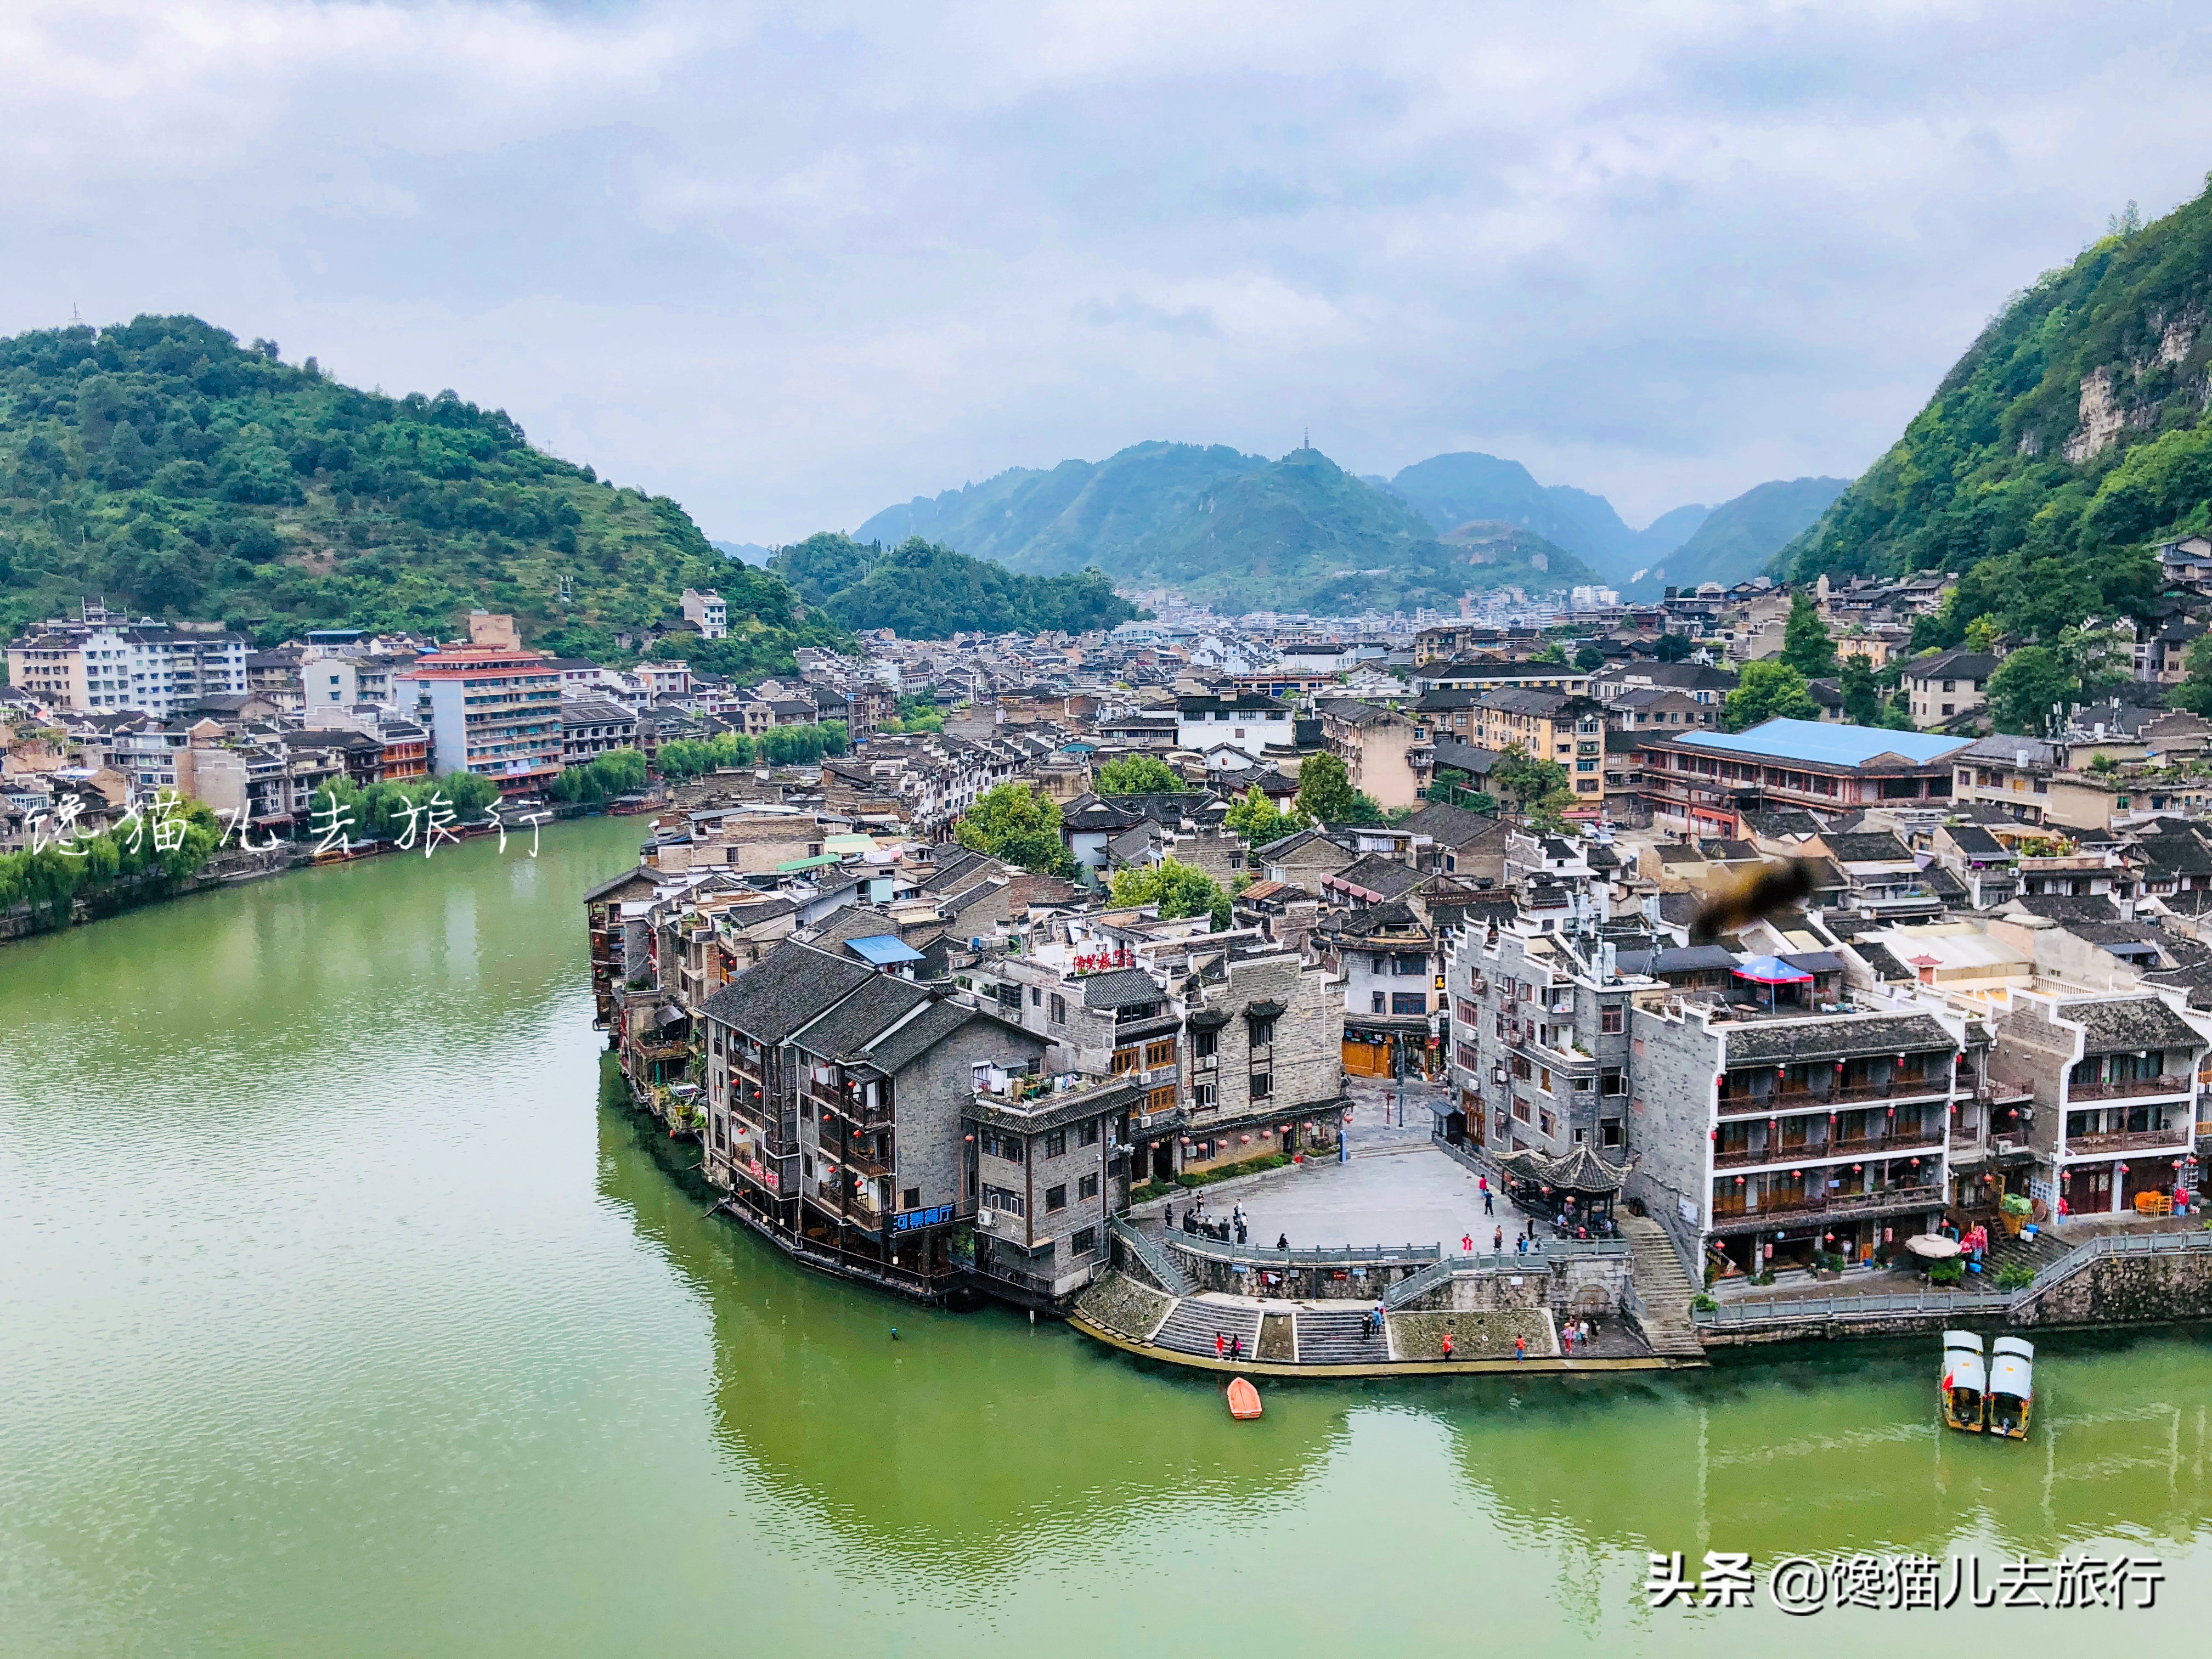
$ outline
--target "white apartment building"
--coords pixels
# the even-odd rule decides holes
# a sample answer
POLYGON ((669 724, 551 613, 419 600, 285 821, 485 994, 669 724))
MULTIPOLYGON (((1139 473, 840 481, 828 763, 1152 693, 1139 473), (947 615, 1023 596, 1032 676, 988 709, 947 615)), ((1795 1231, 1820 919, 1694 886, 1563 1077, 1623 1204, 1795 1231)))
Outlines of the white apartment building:
POLYGON ((59 709, 94 713, 142 710, 162 718, 191 707, 204 696, 247 692, 246 641, 212 625, 178 626, 146 618, 137 623, 109 620, 95 606, 89 620, 56 619, 37 626, 7 647, 9 682, 59 709))

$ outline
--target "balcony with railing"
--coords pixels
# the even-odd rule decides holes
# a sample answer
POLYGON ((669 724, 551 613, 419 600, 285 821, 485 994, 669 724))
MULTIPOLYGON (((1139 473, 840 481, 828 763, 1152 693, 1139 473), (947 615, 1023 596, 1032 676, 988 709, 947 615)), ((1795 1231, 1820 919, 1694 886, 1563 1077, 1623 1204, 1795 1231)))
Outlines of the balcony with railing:
POLYGON ((1734 1169, 1766 1164, 1822 1163, 1894 1153, 1911 1153, 1941 1150, 1945 1139, 1940 1127, 1844 1137, 1777 1146, 1770 1145, 1716 1150, 1713 1167, 1734 1169))
POLYGON ((1713 1201, 1714 1230, 1742 1231, 1747 1227, 1769 1224, 1784 1224, 1808 1217, 1839 1221, 1942 1205, 1942 1188, 1936 1184, 1894 1187, 1862 1194, 1809 1194, 1794 1198, 1761 1200, 1754 1207, 1742 1197, 1716 1192, 1713 1201))
POLYGON ((2069 1133, 2064 1141, 2067 1154, 2081 1158, 2115 1152, 2161 1150, 2183 1150, 2191 1139, 2190 1124, 2184 1121, 2157 1129, 2097 1132, 2079 1134, 2069 1133))
POLYGON ((1950 1081, 1948 1071, 1901 1076, 1890 1080, 1820 1088, 1794 1088, 1748 1092, 1732 1091, 1720 1097, 1717 1109, 1720 1117, 1741 1117, 1838 1109, 1856 1105, 1930 1097, 1948 1094, 1950 1081))
POLYGON ((2070 1103, 2094 1101, 2188 1094, 2194 1088, 2194 1079, 2189 1075, 2167 1075, 2090 1083, 2068 1082, 2067 1100, 2070 1103))

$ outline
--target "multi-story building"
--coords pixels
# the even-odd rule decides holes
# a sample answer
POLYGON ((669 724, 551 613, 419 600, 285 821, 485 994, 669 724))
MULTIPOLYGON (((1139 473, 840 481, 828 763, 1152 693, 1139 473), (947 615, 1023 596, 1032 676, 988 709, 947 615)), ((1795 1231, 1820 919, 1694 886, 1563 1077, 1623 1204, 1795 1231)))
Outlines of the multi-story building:
POLYGON ((169 624, 148 618, 131 624, 88 605, 85 620, 58 618, 38 625, 8 645, 9 680, 58 710, 103 712, 139 709, 162 719, 192 707, 205 696, 247 693, 246 641, 215 625, 169 624))
POLYGON ((1247 693, 1231 698, 1211 696, 1182 697, 1176 702, 1176 744, 1200 754, 1227 744, 1260 758, 1270 746, 1289 750, 1295 743, 1293 714, 1288 703, 1272 696, 1247 693))
POLYGON ((1432 927, 1404 900, 1394 899, 1327 915, 1311 939, 1333 972, 1341 977, 1343 1019, 1341 1053, 1344 1071, 1353 1075, 1397 1079, 1414 1074, 1434 1075, 1441 1063, 1442 1021, 1446 1002, 1438 942, 1432 927))
POLYGON ((583 765, 597 756, 616 749, 634 746, 637 726, 637 714, 623 705, 605 696, 563 696, 561 703, 563 765, 583 765))
POLYGON ((1900 683, 1908 693, 1914 725, 1925 728, 1939 727, 1957 718, 1981 710, 1986 704, 1986 685, 1999 660, 1992 654, 1961 649, 1944 652, 1905 663, 1900 683))
POLYGON ((1956 737, 1777 719, 1736 734, 1698 731, 1644 738, 1645 796, 1656 820, 1664 826, 1703 837, 1736 839, 1745 835, 1743 814, 1773 808, 1801 808, 1827 820, 1877 807, 1942 811, 1953 797, 1953 763, 1970 742, 1956 737))
POLYGON ((393 678, 403 710, 416 711, 429 732, 434 769, 441 773, 465 770, 489 778, 507 794, 541 788, 559 775, 562 763, 562 678, 551 658, 519 647, 473 643, 446 647, 425 656, 393 678))
POLYGON ((2140 1194, 2191 1186, 2200 1066, 2208 1046, 2205 1015, 2185 1018, 2165 995, 2087 997, 2021 990, 1995 1018, 1995 1041, 1989 1066, 1993 1078, 2033 1097, 2032 1144, 2037 1165, 2031 1192, 2051 1208, 2075 1216, 2128 1211, 2140 1194))
POLYGON ((1566 664, 1531 661, 1521 662, 1474 661, 1427 664, 1415 670, 1412 681, 1416 695, 1439 690, 1472 690, 1479 693, 1507 690, 1540 690, 1577 696, 1589 695, 1592 675, 1566 664))
POLYGON ((709 590, 702 592, 688 587, 684 590, 681 599, 682 613, 696 629, 702 638, 712 640, 725 637, 728 632, 726 604, 718 592, 709 590))
POLYGON ((1577 806, 1595 812, 1602 799, 1605 764, 1605 709, 1591 697, 1554 691, 1505 689, 1487 691, 1472 708, 1473 744, 1496 751, 1516 745, 1534 758, 1556 762, 1570 773, 1577 806))
POLYGON ((1703 997, 1671 989, 1638 994, 1631 1014, 1630 1134, 1640 1164, 1627 1184, 1686 1253, 1741 1272, 1808 1262, 1820 1253, 1856 1260, 1937 1224, 1949 1199, 1947 1155, 1967 1038, 1966 1017, 1943 1007, 1819 1012, 1809 969, 1787 994, 1748 987, 1703 997))
POLYGON ((1349 783, 1386 809, 1410 808, 1422 798, 1433 763, 1433 746, 1418 735, 1419 726, 1408 715, 1363 701, 1323 698, 1317 702, 1325 746, 1344 761, 1349 783))
POLYGON ((1650 952, 1623 952, 1601 933, 1541 933, 1534 922, 1518 921, 1504 927, 1463 926, 1451 938, 1445 966, 1452 1037, 1449 1061, 1452 1091, 1440 1133, 1447 1141, 1489 1147, 1497 1157, 1530 1148, 1554 1157, 1588 1145, 1616 1163, 1627 1158, 1631 1056, 1628 1023, 1635 993, 1659 988, 1660 982, 1636 968, 1650 952))

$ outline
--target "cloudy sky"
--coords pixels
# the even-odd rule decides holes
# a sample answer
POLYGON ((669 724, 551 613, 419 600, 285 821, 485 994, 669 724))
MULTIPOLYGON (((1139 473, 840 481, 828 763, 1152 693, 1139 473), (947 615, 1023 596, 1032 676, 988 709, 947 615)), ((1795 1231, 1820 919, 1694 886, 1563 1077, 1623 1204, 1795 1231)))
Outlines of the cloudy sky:
POLYGON ((2075 253, 2131 197, 2154 214, 2196 192, 2212 162, 2212 29, 2198 5, 1994 3, 1289 6, 1180 1, 1038 5, 271 3, 267 0, 7 0, 0 33, 0 331, 185 310, 388 392, 447 387, 507 410, 551 449, 685 502, 711 536, 768 542, 845 526, 909 495, 1157 436, 1282 453, 1309 425, 1316 445, 1353 470, 1385 472, 1446 449, 1481 448, 1612 497, 1632 523, 1774 477, 1856 472, 1888 442, 2004 296, 2075 253))

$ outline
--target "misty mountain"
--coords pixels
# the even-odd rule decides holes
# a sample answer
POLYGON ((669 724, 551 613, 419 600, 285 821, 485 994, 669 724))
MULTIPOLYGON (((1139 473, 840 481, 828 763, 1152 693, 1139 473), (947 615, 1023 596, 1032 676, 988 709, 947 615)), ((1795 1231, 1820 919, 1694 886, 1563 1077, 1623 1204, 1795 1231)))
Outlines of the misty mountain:
POLYGON ((1628 592, 1637 598, 1657 598, 1666 586, 1692 586, 1712 580, 1727 586, 1760 574, 1780 550, 1814 523, 1850 485, 1848 480, 1827 477, 1764 483, 1712 510, 1680 546, 1646 571, 1628 592))
POLYGON ((1605 497, 1568 485, 1541 486, 1521 463, 1477 453, 1462 452, 1433 457, 1401 470, 1386 487, 1419 511, 1440 534, 1469 520, 1521 525, 1577 556, 1607 582, 1625 583, 1633 572, 1669 555, 1698 528, 1707 510, 1700 505, 1674 508, 1640 532, 1628 526, 1605 497))

